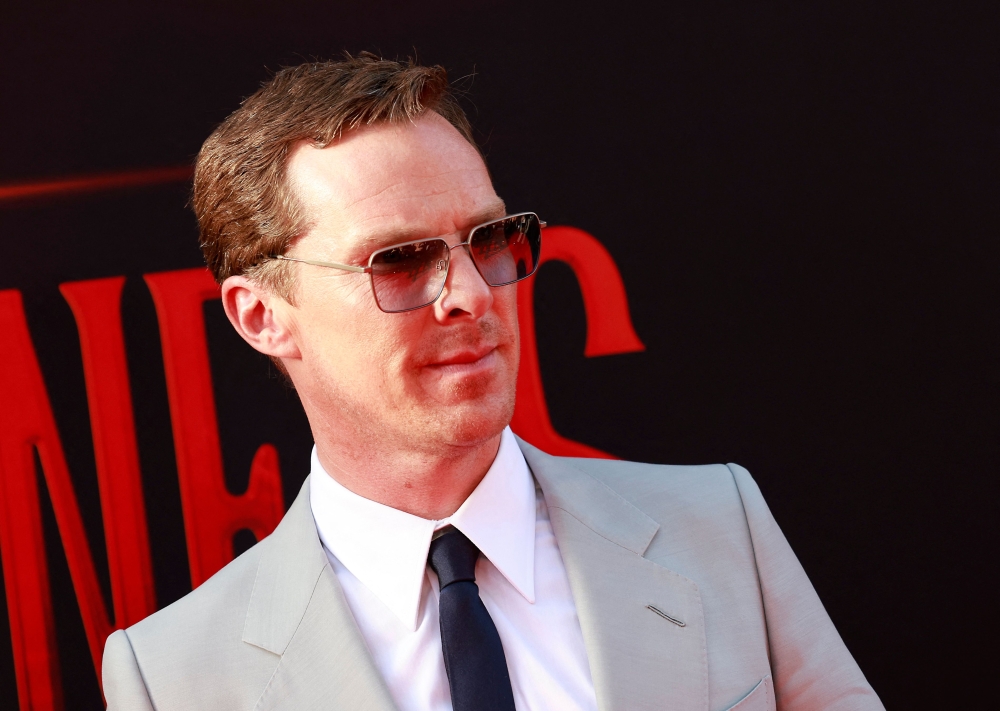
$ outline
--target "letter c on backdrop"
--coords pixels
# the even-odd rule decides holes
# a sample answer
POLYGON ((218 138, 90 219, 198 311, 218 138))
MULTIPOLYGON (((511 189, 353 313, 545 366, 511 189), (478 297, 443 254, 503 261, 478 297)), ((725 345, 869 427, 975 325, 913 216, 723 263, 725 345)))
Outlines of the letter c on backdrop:
MULTIPOLYGON (((642 351, 646 348, 636 334, 632 324, 623 282, 612 257, 598 240, 583 230, 566 226, 555 226, 544 229, 539 267, 548 261, 562 261, 569 265, 578 279, 583 298, 587 324, 587 335, 584 356, 591 357, 642 351)), ((531 444, 551 454, 560 456, 614 458, 611 454, 560 436, 552 425, 547 408, 539 363, 534 316, 534 276, 518 283, 518 312, 520 329, 521 359, 517 385, 517 403, 511 426, 514 431, 531 444)))

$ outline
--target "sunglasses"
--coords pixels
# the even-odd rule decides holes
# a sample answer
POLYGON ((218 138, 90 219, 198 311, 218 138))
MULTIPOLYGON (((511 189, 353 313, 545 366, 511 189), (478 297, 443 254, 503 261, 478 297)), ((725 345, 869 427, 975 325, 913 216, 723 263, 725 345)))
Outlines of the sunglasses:
POLYGON ((440 297, 448 276, 451 251, 459 247, 466 248, 478 272, 489 286, 496 287, 512 284, 533 274, 538 265, 541 245, 541 229, 547 225, 533 213, 520 213, 473 226, 464 242, 450 247, 443 237, 405 242, 372 252, 366 267, 287 257, 281 254, 270 258, 368 274, 377 305, 383 312, 394 313, 409 311, 429 306, 440 297))

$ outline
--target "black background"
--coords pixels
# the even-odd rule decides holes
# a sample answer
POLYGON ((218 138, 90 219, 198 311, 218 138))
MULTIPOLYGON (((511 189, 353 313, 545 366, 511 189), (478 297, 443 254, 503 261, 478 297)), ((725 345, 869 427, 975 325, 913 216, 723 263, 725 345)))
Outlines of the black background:
MULTIPOLYGON (((209 131, 274 69, 306 59, 365 49, 445 65, 462 90, 501 195, 512 208, 585 229, 607 246, 621 270, 645 353, 584 359, 585 325, 578 287, 568 267, 554 263, 539 272, 536 291, 541 365, 554 424, 562 434, 633 460, 676 463, 739 462, 750 469, 863 671, 889 708, 956 708, 993 698, 997 542, 998 255, 998 28, 995 4, 720 2, 594 5, 486 2, 241 2, 2 3, 0 16, 0 182, 12 183, 85 173, 190 163, 209 131)), ((63 281, 127 274, 123 313, 160 606, 190 590, 156 318, 142 273, 201 265, 185 185, 176 185, 0 205, 0 288, 20 289, 99 565, 107 571, 76 325, 56 286, 63 281)), ((227 478, 234 492, 244 488, 252 454, 264 440, 279 446, 288 502, 306 473, 311 438, 294 393, 229 329, 217 303, 207 313, 227 478)), ((97 709, 102 704, 62 552, 48 508, 49 549, 68 709, 97 709)), ((0 610, 0 708, 17 707, 6 610, 0 610)))

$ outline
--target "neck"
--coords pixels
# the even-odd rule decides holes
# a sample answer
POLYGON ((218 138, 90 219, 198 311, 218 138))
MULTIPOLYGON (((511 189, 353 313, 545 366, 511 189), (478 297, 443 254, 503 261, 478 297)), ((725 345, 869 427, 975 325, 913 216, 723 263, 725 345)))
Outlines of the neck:
POLYGON ((326 472, 341 485, 362 497, 425 519, 440 520, 453 514, 476 488, 491 466, 498 452, 501 436, 497 434, 487 440, 468 445, 444 445, 438 450, 417 451, 401 449, 388 450, 379 446, 360 447, 352 442, 343 442, 336 438, 321 437, 314 429, 319 460, 326 472))

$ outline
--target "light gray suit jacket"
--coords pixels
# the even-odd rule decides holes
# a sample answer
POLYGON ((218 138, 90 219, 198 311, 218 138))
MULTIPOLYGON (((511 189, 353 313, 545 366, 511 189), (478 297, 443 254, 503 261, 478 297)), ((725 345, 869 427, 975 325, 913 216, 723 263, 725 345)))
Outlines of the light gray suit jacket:
MULTIPOLYGON (((883 708, 842 641, 749 474, 739 466, 667 466, 553 457, 518 441, 543 493, 577 606, 600 710, 656 709, 683 711, 866 710, 883 708)), ((104 691, 111 711, 256 710, 391 711, 395 706, 372 660, 318 538, 308 501, 308 481, 275 531, 189 595, 125 631, 116 631, 107 641, 103 666, 104 691)))

